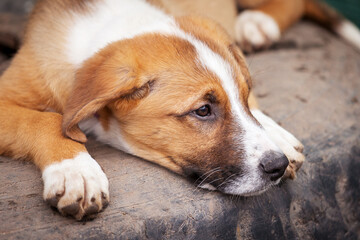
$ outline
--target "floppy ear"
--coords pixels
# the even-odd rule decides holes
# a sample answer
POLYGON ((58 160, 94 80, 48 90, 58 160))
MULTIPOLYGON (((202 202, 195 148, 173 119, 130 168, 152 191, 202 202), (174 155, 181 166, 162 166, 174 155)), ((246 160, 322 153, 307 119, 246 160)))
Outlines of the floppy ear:
POLYGON ((147 85, 145 79, 139 78, 137 70, 135 65, 134 56, 128 55, 125 57, 121 50, 116 52, 117 49, 112 49, 112 51, 105 51, 98 53, 93 57, 85 62, 83 66, 76 74, 76 79, 74 84, 72 93, 68 99, 65 108, 63 116, 62 129, 64 135, 78 142, 85 143, 87 139, 85 135, 78 126, 79 121, 87 118, 95 113, 109 103, 123 96, 127 99, 135 92, 139 91, 144 92, 142 85, 147 85))
POLYGON ((234 43, 230 45, 229 44, 229 49, 236 61, 240 67, 242 73, 245 78, 247 84, 250 90, 252 87, 252 81, 248 68, 248 66, 245 60, 245 57, 239 47, 234 43))

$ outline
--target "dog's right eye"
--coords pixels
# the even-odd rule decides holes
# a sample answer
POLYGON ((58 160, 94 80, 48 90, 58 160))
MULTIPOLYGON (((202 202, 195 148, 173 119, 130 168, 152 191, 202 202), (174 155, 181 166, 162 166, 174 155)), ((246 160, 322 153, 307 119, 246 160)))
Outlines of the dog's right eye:
POLYGON ((211 115, 211 109, 210 105, 206 104, 208 105, 205 105, 201 107, 194 111, 196 115, 203 118, 211 115))

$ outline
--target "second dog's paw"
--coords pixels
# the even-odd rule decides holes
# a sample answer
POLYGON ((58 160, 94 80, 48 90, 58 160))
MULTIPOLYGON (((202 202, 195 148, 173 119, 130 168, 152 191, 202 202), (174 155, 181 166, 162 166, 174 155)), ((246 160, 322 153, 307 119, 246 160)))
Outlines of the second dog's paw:
POLYGON ((247 52, 251 52, 257 50, 269 47, 273 43, 279 40, 280 36, 280 29, 278 25, 274 19, 270 16, 260 11, 251 10, 247 10, 239 14, 236 20, 235 27, 235 36, 236 40, 239 44, 243 51, 247 52))
POLYGON ((106 207, 109 201, 109 184, 106 176, 97 162, 87 153, 81 153, 73 159, 67 159, 49 166, 44 170, 42 175, 44 183, 44 198, 51 206, 55 207, 64 215, 69 215, 79 220, 86 216, 91 216, 97 213, 106 207))

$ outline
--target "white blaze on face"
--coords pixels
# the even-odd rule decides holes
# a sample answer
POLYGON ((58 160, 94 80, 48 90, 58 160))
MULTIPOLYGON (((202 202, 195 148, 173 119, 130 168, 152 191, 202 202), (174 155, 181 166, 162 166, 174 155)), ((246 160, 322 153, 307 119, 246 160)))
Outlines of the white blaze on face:
POLYGON ((209 71, 213 72, 220 79, 222 86, 228 97, 231 107, 232 114, 237 123, 241 126, 245 133, 243 135, 235 137, 234 141, 241 142, 245 148, 245 158, 243 163, 245 168, 243 175, 234 180, 234 184, 228 189, 224 189, 229 193, 236 194, 240 194, 263 191, 264 185, 264 181, 261 177, 259 167, 261 156, 266 152, 270 151, 281 152, 281 151, 269 138, 263 128, 256 124, 254 120, 249 116, 247 114, 244 107, 241 103, 239 96, 240 92, 235 81, 234 72, 229 63, 203 43, 195 40, 191 41, 197 50, 198 55, 198 59, 202 66, 209 71))

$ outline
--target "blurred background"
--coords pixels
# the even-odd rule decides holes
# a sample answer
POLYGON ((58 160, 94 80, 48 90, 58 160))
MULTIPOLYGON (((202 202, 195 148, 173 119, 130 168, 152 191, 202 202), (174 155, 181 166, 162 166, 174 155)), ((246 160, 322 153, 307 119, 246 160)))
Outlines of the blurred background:
POLYGON ((360 27, 360 0, 328 0, 324 1, 326 2, 332 6, 338 11, 340 12, 347 18, 353 22, 359 27, 360 27))

